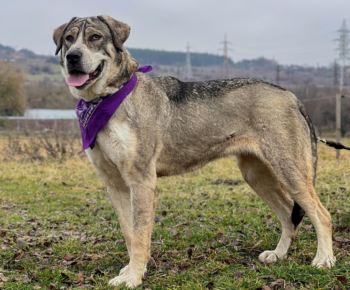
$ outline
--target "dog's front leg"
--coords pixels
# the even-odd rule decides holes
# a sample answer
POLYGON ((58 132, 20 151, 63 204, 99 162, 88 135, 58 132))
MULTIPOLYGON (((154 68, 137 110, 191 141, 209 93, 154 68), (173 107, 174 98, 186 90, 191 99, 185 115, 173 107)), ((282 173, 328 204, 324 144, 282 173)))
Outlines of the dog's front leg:
POLYGON ((130 262, 128 266, 121 271, 120 275, 109 281, 109 284, 114 286, 125 283, 129 287, 136 287, 142 283, 142 278, 146 270, 146 265, 150 257, 150 249, 151 235, 152 231, 157 197, 156 192, 156 176, 154 172, 151 178, 147 177, 137 178, 138 181, 131 182, 130 187, 131 192, 132 228, 130 258, 130 262))

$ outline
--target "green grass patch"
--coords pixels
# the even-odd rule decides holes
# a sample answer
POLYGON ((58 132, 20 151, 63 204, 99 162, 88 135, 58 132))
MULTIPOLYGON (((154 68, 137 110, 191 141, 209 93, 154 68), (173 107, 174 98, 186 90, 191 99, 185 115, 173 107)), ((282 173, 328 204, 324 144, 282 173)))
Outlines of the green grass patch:
MULTIPOLYGON (((233 158, 223 159, 212 163, 200 170, 186 175, 159 179, 159 198, 151 249, 152 260, 142 286, 138 289, 257 289, 303 289, 345 289, 350 286, 350 244, 338 238, 350 239, 350 153, 343 151, 340 164, 335 163, 335 150, 320 144, 318 174, 316 189, 323 203, 332 214, 333 224, 334 251, 337 259, 336 267, 329 269, 316 269, 310 265, 316 253, 316 234, 307 217, 304 221, 302 229, 291 247, 287 259, 272 265, 266 265, 259 262, 258 257, 262 251, 275 248, 280 237, 281 227, 275 215, 245 183, 234 185, 213 183, 218 179, 243 180, 233 158)), ((111 289, 106 285, 128 262, 128 256, 118 221, 108 197, 105 185, 101 182, 87 158, 74 157, 60 160, 47 159, 42 162, 1 161, 0 166, 0 271, 0 289, 111 289)), ((344 140, 344 144, 350 144, 349 140, 344 140)))

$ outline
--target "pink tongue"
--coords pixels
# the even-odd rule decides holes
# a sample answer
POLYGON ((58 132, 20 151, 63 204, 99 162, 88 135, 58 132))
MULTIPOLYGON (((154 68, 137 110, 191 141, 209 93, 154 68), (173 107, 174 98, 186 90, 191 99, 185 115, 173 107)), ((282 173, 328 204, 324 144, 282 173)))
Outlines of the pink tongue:
POLYGON ((82 86, 89 78, 89 74, 79 73, 75 74, 73 74, 69 76, 66 80, 66 83, 70 86, 75 86, 73 87, 82 86))

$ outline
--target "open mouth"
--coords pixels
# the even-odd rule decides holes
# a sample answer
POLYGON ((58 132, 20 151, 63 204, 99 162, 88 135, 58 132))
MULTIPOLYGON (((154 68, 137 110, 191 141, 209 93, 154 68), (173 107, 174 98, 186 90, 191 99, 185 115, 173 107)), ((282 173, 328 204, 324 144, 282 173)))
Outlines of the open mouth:
POLYGON ((73 86, 79 89, 83 88, 94 80, 99 77, 102 71, 104 66, 104 62, 101 62, 99 66, 91 73, 87 73, 77 70, 73 70, 71 71, 69 76, 66 80, 66 81, 69 86, 73 86))

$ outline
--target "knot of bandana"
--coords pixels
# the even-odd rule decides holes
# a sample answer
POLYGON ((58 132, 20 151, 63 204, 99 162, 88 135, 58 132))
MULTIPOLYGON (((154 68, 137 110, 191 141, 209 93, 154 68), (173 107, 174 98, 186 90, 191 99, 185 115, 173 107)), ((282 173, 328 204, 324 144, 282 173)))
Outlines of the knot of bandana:
MULTIPOLYGON (((90 147, 93 150, 98 132, 106 125, 114 113, 118 108, 123 101, 131 92, 134 88, 137 82, 137 77, 136 72, 131 79, 126 83, 115 93, 111 95, 104 97, 97 98, 90 102, 85 102, 84 100, 80 99, 75 109, 79 123, 81 132, 83 147, 83 151, 90 147)), ((138 72, 146 73, 152 70, 152 66, 143 66, 138 69, 138 72)))

